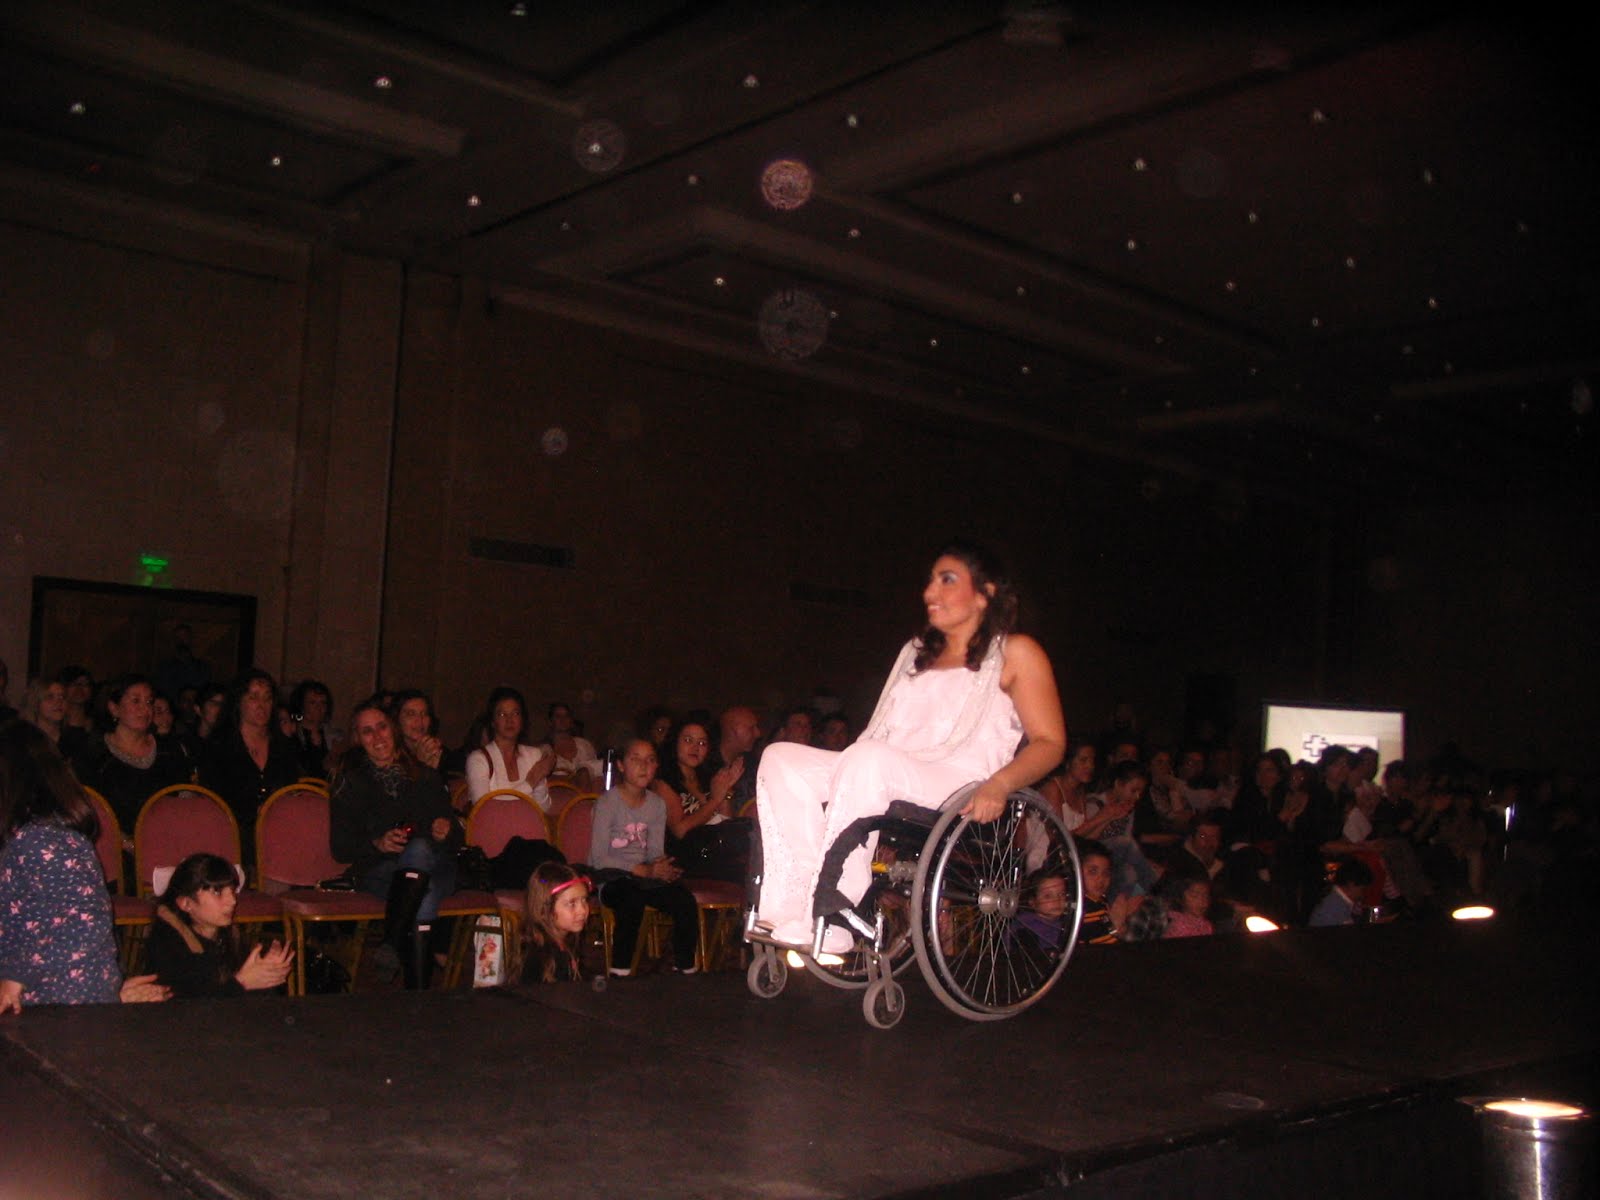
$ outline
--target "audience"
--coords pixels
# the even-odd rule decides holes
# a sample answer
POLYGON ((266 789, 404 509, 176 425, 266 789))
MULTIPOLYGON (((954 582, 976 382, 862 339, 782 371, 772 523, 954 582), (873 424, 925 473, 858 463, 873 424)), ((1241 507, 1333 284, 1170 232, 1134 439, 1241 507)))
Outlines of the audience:
POLYGON ((188 856, 176 868, 157 902, 155 918, 145 947, 148 967, 176 999, 240 996, 249 991, 276 989, 284 984, 293 962, 293 951, 275 939, 268 947, 258 944, 243 954, 233 922, 240 880, 234 865, 215 855, 203 853, 188 856))
POLYGON ((526 737, 526 704, 520 691, 504 685, 491 690, 480 720, 485 739, 481 745, 469 750, 465 764, 468 807, 490 791, 505 789, 520 791, 535 801, 546 813, 552 808, 547 782, 556 762, 554 754, 531 743, 526 737))
POLYGON ((610 975, 630 976, 637 939, 646 906, 663 912, 673 920, 673 959, 680 973, 694 973, 698 940, 698 909, 693 895, 678 882, 683 872, 665 852, 666 810, 662 797, 651 789, 657 770, 657 754, 648 739, 632 739, 624 749, 621 761, 621 779, 595 804, 589 854, 600 899, 615 914, 610 975))
MULTIPOLYGON (((1557 913, 1596 905, 1594 812, 1570 778, 1499 774, 1491 779, 1462 757, 1381 763, 1371 748, 1327 746, 1313 766, 1273 747, 1239 768, 1236 749, 1213 737, 1172 758, 1160 747, 1141 762, 1139 738, 1126 718, 1108 730, 1105 775, 1096 782, 1096 745, 1083 741, 1037 789, 1079 840, 1085 899, 1080 942, 1099 944, 1232 932, 1246 912, 1263 911, 1281 924, 1322 926, 1441 914, 1457 902, 1488 897, 1499 906, 1557 913)), ((328 726, 332 694, 313 678, 298 684, 286 705, 297 718, 290 739, 273 732, 277 687, 264 671, 245 672, 224 700, 219 684, 191 689, 191 722, 139 675, 117 679, 92 703, 89 672, 75 666, 30 684, 4 725, 72 753, 77 780, 103 793, 130 833, 143 802, 160 787, 200 777, 233 807, 248 856, 256 810, 271 792, 307 774, 335 774, 331 848, 364 889, 389 900, 381 959, 403 969, 408 986, 425 987, 447 944, 436 918, 439 900, 452 889, 463 826, 448 810, 442 767, 450 768, 431 701, 420 689, 395 690, 360 706, 347 753, 327 757, 342 740, 328 726), (89 733, 71 721, 103 709, 106 728, 89 733)), ((610 971, 628 974, 646 909, 664 910, 673 920, 673 958, 680 970, 694 970, 698 927, 695 903, 682 876, 745 882, 749 823, 734 818, 763 744, 758 713, 737 703, 724 709, 714 728, 705 708, 676 723, 659 705, 640 714, 637 740, 621 729, 616 783, 596 805, 590 882, 577 869, 545 861, 528 878, 529 923, 508 977, 530 982, 577 979, 580 936, 597 899, 617 917, 610 971)), ((94 986, 66 986, 16 964, 18 925, 0 910, 1 964, 0 1009, 80 999, 222 996, 281 986, 292 956, 277 943, 241 955, 231 921, 236 894, 232 865, 195 856, 163 891, 146 953, 155 976, 128 985, 99 958, 94 986)), ((546 778, 566 772, 583 787, 597 784, 603 761, 562 702, 551 703, 549 745, 529 745, 526 704, 516 688, 494 689, 456 771, 470 800, 500 786, 519 789, 547 808, 546 778)), ((77 820, 74 776, 65 772, 67 796, 43 818, 13 806, 0 850, 8 865, 0 886, 30 888, 41 863, 23 855, 49 828, 58 839, 96 827, 77 820)), ((1030 874, 1012 929, 1040 954, 1060 948, 1068 889, 1061 877, 1030 874)), ((786 709, 772 739, 849 745, 849 721, 799 705, 786 709)), ((97 956, 99 922, 80 890, 55 901, 80 914, 97 956)))

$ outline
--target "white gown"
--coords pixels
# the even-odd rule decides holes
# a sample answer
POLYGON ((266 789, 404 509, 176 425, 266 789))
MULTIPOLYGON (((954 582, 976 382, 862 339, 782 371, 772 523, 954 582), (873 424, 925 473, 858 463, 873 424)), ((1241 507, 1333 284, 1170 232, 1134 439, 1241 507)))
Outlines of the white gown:
MULTIPOLYGON (((855 820, 883 813, 897 799, 936 808, 964 785, 986 779, 1014 758, 1023 730, 1015 706, 999 686, 1004 640, 996 638, 978 672, 961 667, 910 673, 916 642, 907 643, 890 674, 871 722, 856 743, 838 753, 787 742, 771 745, 762 753, 757 778, 757 811, 762 837, 763 874, 758 916, 775 927, 812 921, 812 901, 825 850, 855 820)), ((870 881, 874 838, 846 858, 838 889, 854 903, 860 900, 870 881)))

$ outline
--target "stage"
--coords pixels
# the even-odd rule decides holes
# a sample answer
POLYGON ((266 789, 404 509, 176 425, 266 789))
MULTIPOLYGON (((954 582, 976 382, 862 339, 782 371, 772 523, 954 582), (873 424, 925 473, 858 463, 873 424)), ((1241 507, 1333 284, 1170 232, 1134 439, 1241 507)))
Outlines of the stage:
POLYGON ((858 998, 795 971, 784 994, 767 1002, 749 995, 742 974, 616 980, 603 991, 576 985, 499 992, 411 993, 35 1010, 0 1022, 0 1195, 8 1200, 173 1197, 642 1197, 1179 1196, 1475 1196, 1478 1131, 1461 1095, 1517 1091, 1593 1103, 1597 954, 1592 933, 1446 921, 1081 949, 1056 991, 1012 1021, 970 1024, 944 1009, 914 974, 907 978, 909 1011, 896 1029, 876 1032, 862 1020, 858 998))

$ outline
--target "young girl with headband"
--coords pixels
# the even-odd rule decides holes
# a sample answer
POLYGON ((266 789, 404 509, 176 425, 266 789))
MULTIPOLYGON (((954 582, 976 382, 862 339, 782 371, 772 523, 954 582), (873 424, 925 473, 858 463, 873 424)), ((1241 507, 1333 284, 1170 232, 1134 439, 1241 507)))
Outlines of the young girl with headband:
POLYGON ((520 977, 522 983, 573 982, 582 978, 579 954, 580 938, 590 916, 590 881, 565 863, 548 861, 538 865, 528 880, 526 906, 528 916, 522 942, 523 962, 520 977))

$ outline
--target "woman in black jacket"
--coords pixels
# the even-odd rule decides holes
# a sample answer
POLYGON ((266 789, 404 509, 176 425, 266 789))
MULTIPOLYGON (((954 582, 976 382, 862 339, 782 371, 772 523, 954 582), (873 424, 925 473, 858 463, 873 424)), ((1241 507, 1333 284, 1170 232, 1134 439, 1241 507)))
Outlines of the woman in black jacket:
POLYGON ((464 834, 450 807, 447 787, 438 772, 419 763, 408 751, 377 696, 359 705, 352 715, 351 739, 335 773, 331 794, 330 849, 337 861, 352 863, 358 888, 388 899, 382 964, 404 966, 408 988, 426 988, 434 959, 429 952, 446 944, 442 933, 435 939, 433 926, 441 901, 455 890, 456 858, 464 834))

